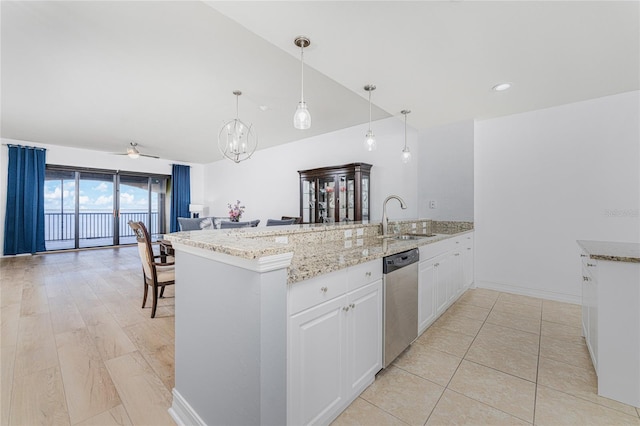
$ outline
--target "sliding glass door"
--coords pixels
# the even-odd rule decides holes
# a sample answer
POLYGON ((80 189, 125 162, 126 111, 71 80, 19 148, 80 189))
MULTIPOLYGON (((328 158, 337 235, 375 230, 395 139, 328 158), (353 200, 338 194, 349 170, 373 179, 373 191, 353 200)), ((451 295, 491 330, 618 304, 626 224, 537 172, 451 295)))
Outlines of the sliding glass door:
POLYGON ((116 176, 112 174, 80 171, 78 177, 77 214, 75 222, 78 224, 76 232, 76 240, 78 248, 105 246, 117 244, 114 224, 114 214, 115 208, 114 195, 116 176))
POLYGON ((45 181, 45 241, 47 250, 96 247, 135 243, 135 238, 128 224, 130 220, 144 222, 154 240, 159 238, 165 231, 166 188, 169 177, 128 172, 79 169, 71 169, 64 167, 48 166, 45 181))

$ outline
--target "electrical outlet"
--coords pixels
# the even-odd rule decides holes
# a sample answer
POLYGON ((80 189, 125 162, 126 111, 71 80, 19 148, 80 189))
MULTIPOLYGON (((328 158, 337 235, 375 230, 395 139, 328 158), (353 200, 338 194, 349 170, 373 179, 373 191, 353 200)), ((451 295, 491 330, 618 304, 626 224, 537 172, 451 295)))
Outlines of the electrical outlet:
POLYGON ((429 203, 429 208, 431 209, 435 209, 437 208, 437 204, 435 200, 430 200, 429 203))
POLYGON ((352 235, 352 230, 350 229, 344 231, 344 235, 345 239, 347 238, 351 238, 353 234, 352 235))

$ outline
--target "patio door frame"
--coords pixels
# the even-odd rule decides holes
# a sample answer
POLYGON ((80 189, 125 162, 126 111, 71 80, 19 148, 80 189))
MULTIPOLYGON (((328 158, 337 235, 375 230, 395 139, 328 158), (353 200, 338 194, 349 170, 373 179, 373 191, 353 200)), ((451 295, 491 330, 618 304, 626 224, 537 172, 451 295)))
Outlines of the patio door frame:
MULTIPOLYGON (((46 165, 46 172, 53 171, 74 172, 74 190, 75 194, 74 213, 74 247, 69 249, 80 249, 96 247, 107 247, 120 245, 120 241, 122 236, 120 231, 121 209, 120 201, 121 183, 121 177, 146 178, 147 182, 146 226, 151 234, 161 234, 166 232, 167 226, 167 204, 165 198, 164 202, 158 203, 158 230, 154 233, 152 227, 152 213, 153 207, 152 203, 154 179, 159 179, 164 182, 165 188, 164 195, 168 194, 169 183, 171 176, 158 174, 102 169, 76 167, 55 165, 46 165), (112 244, 84 247, 80 247, 80 184, 83 172, 108 175, 112 177, 113 190, 112 227, 113 231, 112 244)), ((63 213, 65 209, 61 206, 63 213)))

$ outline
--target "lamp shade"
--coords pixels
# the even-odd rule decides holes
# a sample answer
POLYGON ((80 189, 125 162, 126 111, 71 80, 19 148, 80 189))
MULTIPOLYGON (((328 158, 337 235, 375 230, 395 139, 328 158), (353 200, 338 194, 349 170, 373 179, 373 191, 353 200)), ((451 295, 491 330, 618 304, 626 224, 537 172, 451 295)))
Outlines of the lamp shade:
POLYGON ((189 204, 189 212, 192 213, 202 213, 204 210, 204 205, 196 204, 189 204))

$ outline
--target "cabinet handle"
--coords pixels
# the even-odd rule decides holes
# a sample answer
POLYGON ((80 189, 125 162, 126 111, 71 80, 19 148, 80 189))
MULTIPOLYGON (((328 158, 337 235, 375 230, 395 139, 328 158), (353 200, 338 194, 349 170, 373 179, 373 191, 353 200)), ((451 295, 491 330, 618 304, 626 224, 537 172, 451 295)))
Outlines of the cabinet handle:
POLYGON ((352 303, 353 304, 351 304, 348 306, 352 309, 355 309, 356 305, 352 303))
POLYGON ((343 307, 343 310, 346 312, 350 311, 349 310, 349 306, 345 306, 347 307, 343 307))
POLYGON ((454 256, 458 256, 461 254, 459 253, 454 253, 454 256))
POLYGON ((364 274, 368 277, 371 277, 372 273, 371 272, 367 272, 364 274))
POLYGON ((434 267, 438 267, 439 265, 439 263, 435 263, 434 266, 434 267))
POLYGON ((589 281, 591 280, 590 277, 583 276, 583 281, 589 281))
POLYGON ((328 289, 327 287, 321 287, 320 291, 324 293, 326 293, 328 289))
POLYGON ((587 255, 585 254, 580 254, 580 257, 587 257, 587 255))
POLYGON ((587 263, 587 266, 590 267, 595 267, 596 265, 597 264, 593 264, 587 263))
POLYGON ((469 247, 467 247, 467 250, 471 250, 471 248, 469 247))
POLYGON ((459 244, 459 241, 454 242, 457 244, 459 244))

